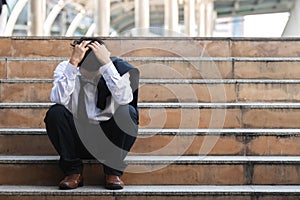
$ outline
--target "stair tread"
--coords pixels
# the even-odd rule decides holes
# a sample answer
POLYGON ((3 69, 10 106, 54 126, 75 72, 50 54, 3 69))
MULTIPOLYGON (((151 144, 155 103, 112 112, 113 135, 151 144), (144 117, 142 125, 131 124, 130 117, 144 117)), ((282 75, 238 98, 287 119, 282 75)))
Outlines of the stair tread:
MULTIPOLYGON (((196 61, 230 61, 228 62, 235 61, 247 61, 251 62, 260 61, 276 62, 280 61, 293 62, 299 62, 300 58, 298 57, 204 57, 206 56, 200 57, 192 57, 185 56, 183 57, 119 57, 127 61, 179 61, 183 61, 187 62, 196 61)), ((30 57, 26 57, 4 56, 0 56, 0 60, 17 61, 55 61, 66 60, 70 58, 68 57, 56 57, 51 56, 47 57, 43 56, 30 57)))
MULTIPOLYGON (((266 136, 277 136, 300 135, 300 129, 294 128, 290 129, 282 128, 277 128, 271 129, 265 128, 237 128, 229 129, 231 128, 217 129, 169 129, 167 128, 163 129, 157 128, 158 129, 139 128, 139 134, 144 135, 191 135, 193 136, 198 134, 203 135, 203 134, 208 135, 241 135, 246 134, 266 136)), ((0 128, 0 135, 16 135, 37 134, 46 134, 46 128, 0 128)))
MULTIPOLYGON (((280 109, 289 108, 300 108, 300 103, 298 102, 249 102, 227 103, 209 103, 187 102, 170 102, 172 103, 166 102, 150 102, 146 103, 140 103, 137 105, 141 108, 241 108, 239 107, 246 108, 276 108, 280 109)), ((19 102, 15 103, 16 102, 13 102, 9 103, 0 103, 0 108, 47 108, 55 103, 50 103, 43 102, 45 103, 35 102, 29 102, 23 103, 19 102)))
POLYGON ((128 185, 122 190, 111 191, 106 189, 102 186, 85 186, 78 188, 75 190, 60 190, 55 186, 33 186, 17 185, 19 186, 11 185, 0 185, 0 195, 5 195, 9 196, 18 195, 22 196, 31 195, 79 195, 83 196, 88 195, 113 195, 117 196, 124 195, 160 195, 188 195, 221 194, 238 194, 242 195, 251 194, 279 194, 283 193, 290 194, 300 194, 300 186, 284 185, 242 185, 226 185, 219 186, 201 185, 128 185))
MULTIPOLYGON (((189 164, 241 164, 250 162, 257 163, 300 163, 300 156, 166 156, 146 155, 148 156, 142 155, 130 155, 125 158, 128 164, 189 164)), ((0 155, 0 163, 4 164, 17 163, 55 163, 59 160, 59 156, 34 156, 22 155, 18 156, 14 155, 0 155)), ((99 163, 95 160, 84 160, 85 163, 99 163)))
MULTIPOLYGON (((217 79, 184 79, 180 78, 176 79, 172 78, 161 78, 163 79, 155 78, 143 78, 145 79, 140 79, 140 84, 298 84, 300 83, 300 79, 221 79, 223 78, 217 79)), ((53 83, 53 79, 0 79, 0 83, 53 83)))

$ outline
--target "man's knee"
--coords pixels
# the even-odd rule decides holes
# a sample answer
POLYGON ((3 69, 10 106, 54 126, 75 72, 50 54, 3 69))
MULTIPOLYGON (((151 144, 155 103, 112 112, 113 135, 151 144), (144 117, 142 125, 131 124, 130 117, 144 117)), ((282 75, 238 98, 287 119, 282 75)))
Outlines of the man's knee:
POLYGON ((56 105, 51 106, 47 112, 44 120, 45 123, 56 121, 61 121, 62 119, 63 118, 67 116, 68 115, 70 115, 70 113, 66 108, 65 106, 58 104, 54 104, 56 105))
POLYGON ((138 112, 137 111, 133 106, 129 105, 129 113, 131 117, 131 119, 136 123, 134 124, 138 124, 138 112))
POLYGON ((123 106, 119 106, 115 113, 114 118, 113 116, 115 124, 119 127, 118 128, 121 130, 125 133, 134 137, 136 137, 137 136, 138 128, 137 120, 138 116, 136 109, 133 106, 129 105, 121 105, 123 106))
POLYGON ((134 124, 138 124, 138 114, 136 109, 132 106, 127 104, 128 105, 120 105, 116 111, 115 116, 114 114, 114 118, 117 118, 125 120, 131 119, 131 120, 134 124))

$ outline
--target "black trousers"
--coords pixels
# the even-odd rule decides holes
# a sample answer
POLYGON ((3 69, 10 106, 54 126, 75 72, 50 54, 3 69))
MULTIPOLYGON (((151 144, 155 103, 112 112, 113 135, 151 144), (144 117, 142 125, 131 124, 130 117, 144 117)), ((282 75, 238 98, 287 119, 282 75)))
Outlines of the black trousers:
POLYGON ((52 143, 60 156, 59 166, 67 177, 67 175, 82 173, 83 167, 82 159, 96 159, 103 163, 104 174, 121 176, 127 166, 124 160, 134 143, 136 139, 138 131, 137 118, 137 112, 131 105, 123 105, 118 108, 112 118, 107 121, 101 121, 98 125, 81 123, 73 117, 72 113, 62 105, 56 104, 51 106, 46 115, 44 121, 46 125, 46 131, 52 143))

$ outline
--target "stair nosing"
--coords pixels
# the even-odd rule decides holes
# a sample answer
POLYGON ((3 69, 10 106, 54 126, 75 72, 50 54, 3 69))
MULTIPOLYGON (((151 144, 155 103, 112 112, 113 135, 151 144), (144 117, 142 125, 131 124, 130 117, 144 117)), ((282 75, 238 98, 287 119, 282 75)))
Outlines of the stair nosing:
MULTIPOLYGON (((146 61, 144 62, 151 61, 185 61, 189 62, 196 61, 210 61, 217 62, 221 61, 221 62, 225 61, 230 62, 234 61, 241 62, 247 61, 254 62, 299 62, 300 58, 298 57, 237 57, 233 56, 225 57, 207 57, 209 56, 195 57, 197 56, 191 57, 184 56, 182 57, 119 57, 122 59, 129 62, 132 61, 146 61)), ((67 60, 70 58, 68 57, 51 56, 49 57, 45 56, 27 57, 1 56, 0 60, 13 61, 62 61, 67 60)))
POLYGON ((267 194, 271 195, 298 194, 300 193, 300 186, 284 185, 242 185, 244 186, 236 185, 224 185, 220 186, 204 185, 128 185, 122 190, 111 191, 106 189, 102 186, 86 186, 79 188, 75 190, 60 190, 55 186, 35 186, 13 185, 0 185, 0 196, 21 196, 32 195, 36 196, 40 195, 63 196, 67 195, 70 196, 94 196, 92 195, 101 196, 109 195, 114 196, 145 195, 150 196, 159 195, 170 196, 177 195, 175 196, 192 195, 250 195, 261 194, 259 195, 267 194))
MULTIPOLYGON (((300 109, 300 102, 254 102, 222 103, 209 103, 187 102, 175 102, 171 103, 161 102, 146 102, 144 103, 138 103, 138 108, 151 108, 155 109, 164 108, 168 108, 173 109, 171 108, 194 109, 300 109)), ((44 102, 42 103, 38 102, 16 103, 0 103, 0 109, 13 109, 11 108, 20 109, 25 109, 44 108, 48 108, 55 103, 50 102, 46 103, 44 102)))
MULTIPOLYGON (((291 129, 252 129, 248 128, 242 129, 244 128, 236 129, 159 129, 155 129, 139 128, 139 136, 151 136, 155 135, 164 136, 245 136, 243 135, 252 136, 276 136, 280 137, 280 136, 284 137, 291 136, 300 136, 300 129, 295 129, 297 128, 291 129)), ((46 135, 46 128, 0 128, 0 135, 46 135)))
MULTIPOLYGON (((184 79, 162 78, 163 79, 157 78, 144 78, 140 79, 140 84, 298 84, 300 83, 300 79, 187 79, 189 78, 184 79)), ((29 83, 53 83, 53 79, 0 79, 0 83, 7 83, 5 84, 22 83, 24 84, 29 83)))
POLYGON ((153 79, 149 79, 145 78, 140 80, 140 84, 299 84, 300 80, 296 79, 187 79, 153 79))
MULTIPOLYGON (((300 164, 300 156, 204 156, 168 156, 130 155, 125 158, 126 164, 133 165, 195 165, 200 165, 204 164, 209 165, 223 165, 221 164, 230 165, 250 164, 248 163, 257 164, 300 164)), ((32 156, 24 155, 20 156, 12 155, 0 155, 0 164, 51 164, 58 163, 59 159, 59 156, 32 156)), ((99 162, 93 159, 89 159, 87 160, 83 160, 83 163, 90 164, 98 164, 99 162)))

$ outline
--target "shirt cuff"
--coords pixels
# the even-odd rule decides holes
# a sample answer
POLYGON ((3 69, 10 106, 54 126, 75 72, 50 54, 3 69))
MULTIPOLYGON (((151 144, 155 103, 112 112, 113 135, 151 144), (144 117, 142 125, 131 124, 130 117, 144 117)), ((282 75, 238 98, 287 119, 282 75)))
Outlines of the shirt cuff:
POLYGON ((64 72, 67 78, 70 79, 75 79, 78 72, 78 69, 74 66, 72 64, 68 63, 66 67, 64 72))
POLYGON ((101 74, 102 74, 104 78, 107 76, 112 76, 119 75, 118 71, 117 71, 112 62, 110 62, 99 68, 101 74))

